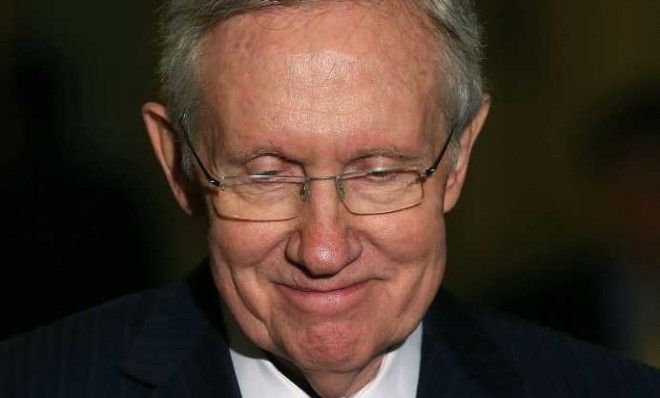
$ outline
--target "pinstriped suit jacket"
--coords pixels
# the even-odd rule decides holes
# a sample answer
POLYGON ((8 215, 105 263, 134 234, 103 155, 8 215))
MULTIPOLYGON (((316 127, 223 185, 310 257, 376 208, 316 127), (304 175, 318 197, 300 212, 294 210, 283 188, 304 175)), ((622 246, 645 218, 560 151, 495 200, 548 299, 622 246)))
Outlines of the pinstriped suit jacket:
MULTIPOLYGON (((96 398, 143 397, 161 398, 170 397, 241 397, 220 318, 216 292, 207 265, 199 268, 185 280, 157 291, 147 291, 122 298, 3 343, 0 349, 0 397, 92 397, 96 398)), ((660 373, 656 370, 615 356, 603 350, 552 332, 496 316, 469 311, 441 290, 424 320, 422 355, 418 397, 497 397, 505 398, 528 397, 660 397, 660 373)))

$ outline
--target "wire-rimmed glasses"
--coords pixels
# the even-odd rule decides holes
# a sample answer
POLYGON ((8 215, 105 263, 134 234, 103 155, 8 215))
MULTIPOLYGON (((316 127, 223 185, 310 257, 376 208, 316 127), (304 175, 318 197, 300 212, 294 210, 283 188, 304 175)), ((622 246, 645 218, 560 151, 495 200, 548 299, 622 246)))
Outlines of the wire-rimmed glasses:
POLYGON ((349 212, 358 215, 374 215, 395 212, 413 207, 421 203, 424 197, 424 182, 434 174, 450 143, 453 131, 449 135, 440 152, 431 165, 425 168, 412 166, 380 167, 368 170, 325 176, 288 175, 274 174, 254 174, 242 176, 230 176, 216 177, 211 174, 198 156, 190 137, 187 125, 188 111, 185 110, 179 122, 185 141, 198 165, 214 191, 213 202, 216 212, 222 216, 228 218, 252 221, 277 221, 295 218, 301 211, 310 192, 311 181, 334 180, 338 197, 349 212))

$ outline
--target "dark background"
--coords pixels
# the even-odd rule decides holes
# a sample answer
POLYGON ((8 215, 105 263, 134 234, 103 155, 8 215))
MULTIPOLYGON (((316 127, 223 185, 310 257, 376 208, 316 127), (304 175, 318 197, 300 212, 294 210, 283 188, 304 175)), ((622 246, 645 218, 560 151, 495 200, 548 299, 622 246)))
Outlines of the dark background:
MULTIPOLYGON (((660 366, 660 273, 658 259, 660 211, 658 201, 658 82, 660 78, 660 48, 657 37, 660 2, 646 0, 618 1, 509 0, 479 2, 487 46, 486 73, 493 96, 492 113, 473 155, 468 181, 459 206, 448 218, 450 257, 446 285, 459 296, 471 302, 511 311, 660 366)), ((1 167, 4 226, 1 237, 4 262, 1 337, 13 335, 127 292, 164 284, 192 268, 204 255, 203 220, 189 220, 177 207, 153 157, 139 114, 141 103, 157 97, 155 15, 156 1, 65 1, 22 0, 0 2, 0 101, 3 122, 1 167)))

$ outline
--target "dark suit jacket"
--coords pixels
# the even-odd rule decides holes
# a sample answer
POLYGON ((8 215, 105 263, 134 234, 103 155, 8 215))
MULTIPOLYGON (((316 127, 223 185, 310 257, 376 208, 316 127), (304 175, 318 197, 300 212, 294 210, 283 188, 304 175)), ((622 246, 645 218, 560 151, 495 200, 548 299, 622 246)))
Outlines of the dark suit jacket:
MULTIPOLYGON (((208 268, 204 265, 184 280, 157 291, 147 291, 122 298, 4 343, 0 350, 0 396, 4 398, 23 397, 114 397, 196 397, 241 397, 219 315, 219 306, 208 268)), ((422 355, 418 397, 599 397, 660 397, 660 373, 642 365, 618 358, 602 349, 575 341, 565 336, 497 316, 469 311, 441 290, 424 320, 422 355)))

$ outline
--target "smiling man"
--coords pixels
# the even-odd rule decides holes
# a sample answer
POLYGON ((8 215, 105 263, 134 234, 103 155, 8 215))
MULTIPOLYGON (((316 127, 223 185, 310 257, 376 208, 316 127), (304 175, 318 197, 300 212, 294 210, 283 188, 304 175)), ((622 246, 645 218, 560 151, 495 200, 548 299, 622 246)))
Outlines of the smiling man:
MULTIPOLYGON (((174 90, 168 106, 152 103, 145 105, 144 115, 153 146, 180 206, 188 212, 202 211, 208 213, 210 265, 216 287, 242 332, 259 347, 274 355, 273 360, 286 373, 287 363, 323 397, 349 396, 359 391, 377 375, 385 358, 407 348, 397 348, 417 329, 440 284, 445 266, 443 214, 455 205, 463 183, 469 152, 488 111, 488 99, 481 95, 477 65, 472 65, 474 86, 469 94, 469 114, 459 123, 451 112, 441 94, 457 90, 445 71, 456 69, 459 60, 447 61, 444 41, 434 31, 433 21, 412 3, 390 2, 309 2, 290 7, 271 7, 245 12, 209 27, 202 40, 196 44, 196 74, 190 78, 198 92, 185 97, 195 99, 183 104, 174 90), (189 151, 196 163, 182 173, 180 153, 189 151), (196 209, 198 191, 186 188, 203 185, 205 204, 196 209), (447 154, 451 131, 456 142, 447 154), (167 111, 182 108, 182 118, 167 111)), ((166 57, 164 74, 171 85, 191 71, 181 71, 170 77, 172 60, 166 57)), ((251 391, 249 375, 237 374, 241 390, 251 391)), ((405 396, 414 395, 417 374, 411 374, 405 396)), ((419 337, 410 350, 419 358, 419 337)), ((419 368, 414 360, 409 369, 419 368)))
MULTIPOLYGON (((198 191, 186 189, 190 185, 203 185, 205 204, 198 211, 208 212, 210 263, 214 281, 229 311, 250 341, 294 366, 319 394, 326 397, 348 396, 360 390, 377 374, 384 358, 418 327, 439 286, 445 265, 443 213, 452 208, 459 195, 470 149, 487 113, 488 102, 476 88, 471 100, 477 102, 470 123, 459 125, 455 137, 463 145, 451 147, 459 162, 454 166, 445 151, 455 116, 447 113, 440 94, 450 89, 450 81, 437 71, 450 68, 441 59, 431 20, 410 4, 395 2, 312 2, 291 7, 270 7, 235 16, 210 28, 197 48, 197 72, 193 85, 200 88, 193 103, 172 105, 180 100, 173 96, 168 107, 150 102, 143 110, 153 146, 178 201, 185 210, 193 214, 198 191), (189 175, 181 171, 180 152, 190 151, 195 162, 189 175), (187 147, 177 147, 176 134, 187 134, 187 147), (185 119, 169 114, 168 109, 184 109, 185 119)), ((249 389, 247 377, 241 389, 249 389)))
POLYGON ((471 150, 486 118, 490 103, 481 86, 479 27, 470 1, 235 1, 170 0, 164 8, 162 27, 164 49, 161 63, 164 103, 145 103, 142 113, 154 150, 177 202, 186 213, 207 215, 209 257, 185 282, 124 298, 12 342, 3 354, 8 393, 2 396, 190 397, 479 397, 658 396, 660 379, 654 371, 552 333, 466 310, 440 290, 446 263, 444 214, 456 206, 465 178, 471 150))

